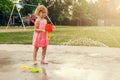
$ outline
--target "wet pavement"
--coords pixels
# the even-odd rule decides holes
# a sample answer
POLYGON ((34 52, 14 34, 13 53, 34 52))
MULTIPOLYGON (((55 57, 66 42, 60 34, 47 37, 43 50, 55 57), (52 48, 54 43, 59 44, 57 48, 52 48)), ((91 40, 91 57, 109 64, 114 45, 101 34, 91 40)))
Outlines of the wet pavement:
MULTIPOLYGON (((47 55, 46 59, 49 63, 48 65, 44 65, 38 64, 37 66, 33 66, 32 56, 33 46, 29 45, 15 45, 1 44, 0 47, 0 80, 120 80, 120 48, 99 47, 88 47, 70 46, 58 46, 52 45, 48 46, 47 55), (40 68, 40 72, 38 73, 32 73, 28 70, 24 71, 19 67, 23 65, 26 65, 32 67, 38 67, 40 68)), ((38 53, 38 61, 40 61, 41 53, 41 48, 38 53)))

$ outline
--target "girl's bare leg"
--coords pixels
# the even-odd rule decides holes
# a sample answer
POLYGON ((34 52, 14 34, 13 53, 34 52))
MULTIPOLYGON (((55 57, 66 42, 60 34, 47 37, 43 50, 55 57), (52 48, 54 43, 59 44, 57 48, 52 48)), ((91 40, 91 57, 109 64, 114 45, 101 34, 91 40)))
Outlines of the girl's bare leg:
POLYGON ((33 57, 34 63, 35 66, 37 63, 37 59, 36 56, 37 58, 37 53, 39 48, 38 47, 34 47, 33 57))
POLYGON ((46 52, 47 47, 42 47, 42 57, 41 64, 49 64, 43 60, 45 60, 46 52))

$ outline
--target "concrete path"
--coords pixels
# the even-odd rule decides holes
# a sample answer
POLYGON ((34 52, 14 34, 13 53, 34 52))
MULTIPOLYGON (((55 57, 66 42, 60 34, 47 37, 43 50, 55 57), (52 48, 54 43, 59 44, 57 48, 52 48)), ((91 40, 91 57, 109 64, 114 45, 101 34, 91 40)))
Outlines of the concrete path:
MULTIPOLYGON (((70 46, 56 46, 52 45, 48 46, 47 55, 46 59, 49 63, 48 65, 44 65, 38 64, 37 66, 33 66, 32 55, 33 50, 33 46, 29 45, 14 45, 4 44, 0 44, 0 80, 120 80, 120 48, 115 48, 97 47, 88 47, 70 46), (23 65, 26 65, 30 67, 38 67, 42 70, 38 73, 32 73, 28 70, 23 72, 23 70, 19 67, 23 65)), ((40 48, 38 55, 38 61, 40 61, 41 54, 41 50, 40 48)))

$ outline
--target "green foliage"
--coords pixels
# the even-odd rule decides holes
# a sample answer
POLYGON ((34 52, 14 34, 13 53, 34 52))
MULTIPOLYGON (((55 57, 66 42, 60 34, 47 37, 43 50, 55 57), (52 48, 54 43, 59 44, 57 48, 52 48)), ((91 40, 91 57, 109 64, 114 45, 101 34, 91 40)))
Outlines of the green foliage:
POLYGON ((69 16, 69 11, 68 10, 70 5, 72 5, 72 0, 55 0, 53 6, 52 5, 49 9, 48 7, 49 13, 49 15, 52 20, 52 21, 56 23, 57 21, 60 22, 62 21, 69 16), (63 2, 62 3, 62 1, 63 1, 63 2))
POLYGON ((89 13, 90 6, 89 8, 89 3, 85 0, 77 0, 79 1, 74 1, 73 4, 73 11, 72 9, 73 13, 73 17, 72 15, 74 21, 75 19, 78 23, 77 22, 78 26, 82 24, 83 22, 81 21, 88 21, 92 19, 91 16, 92 18, 90 11, 89 13))
POLYGON ((6 13, 10 13, 13 6, 13 3, 9 0, 0 0, 0 11, 3 11, 1 12, 5 14, 6 13))

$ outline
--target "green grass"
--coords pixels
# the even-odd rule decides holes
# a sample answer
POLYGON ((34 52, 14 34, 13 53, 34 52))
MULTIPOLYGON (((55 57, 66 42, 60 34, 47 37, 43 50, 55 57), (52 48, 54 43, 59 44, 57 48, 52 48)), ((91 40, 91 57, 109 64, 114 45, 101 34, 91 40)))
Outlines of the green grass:
MULTIPOLYGON (((77 27, 71 26, 73 27, 65 26, 56 26, 58 27, 54 29, 54 32, 49 34, 50 36, 49 44, 56 45, 64 45, 81 46, 103 46, 116 47, 120 47, 120 27, 93 27, 95 26, 91 27, 77 27)), ((7 32, 1 32, 0 35, 0 44, 31 44, 32 40, 33 32, 34 31, 30 29, 32 28, 28 28, 27 31, 22 30, 24 31, 7 32)), ((4 30, 4 28, 0 28, 2 30, 4 30)), ((16 30, 18 30, 17 28, 16 30)))

